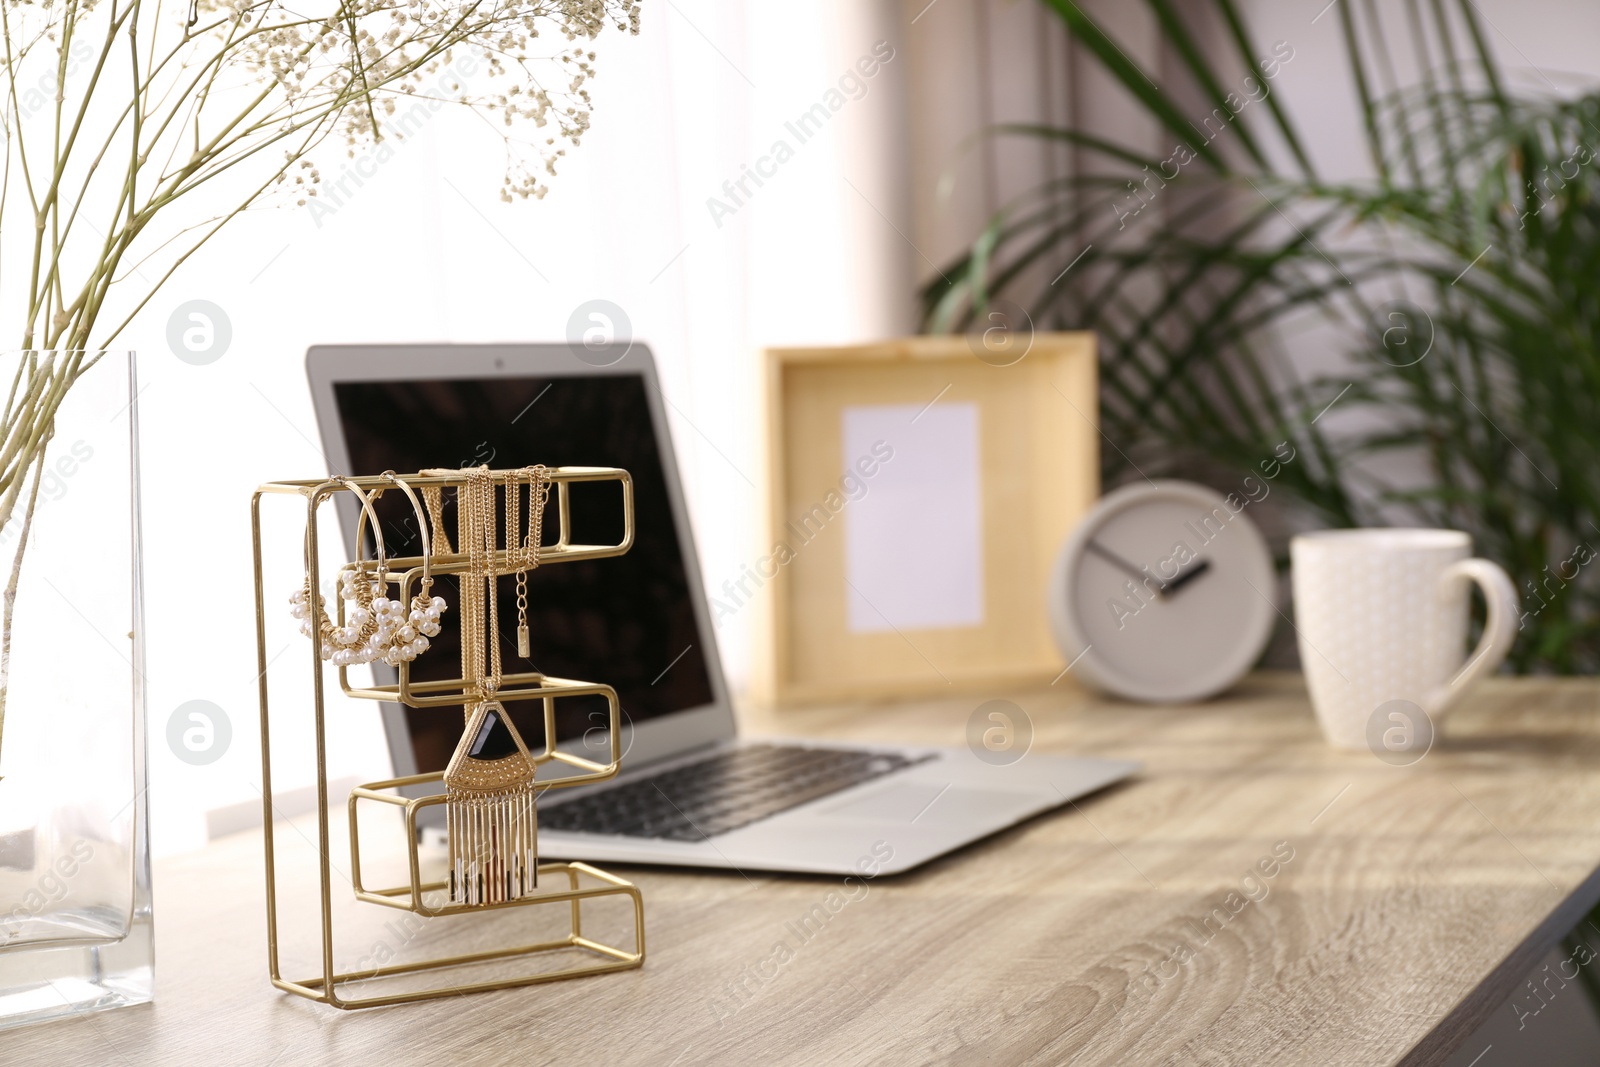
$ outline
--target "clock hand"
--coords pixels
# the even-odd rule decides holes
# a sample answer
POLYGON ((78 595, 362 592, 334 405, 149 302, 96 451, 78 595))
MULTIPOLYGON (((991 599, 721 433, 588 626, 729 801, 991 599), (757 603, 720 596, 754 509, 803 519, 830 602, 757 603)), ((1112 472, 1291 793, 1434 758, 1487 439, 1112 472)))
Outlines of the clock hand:
POLYGON ((1185 584, 1209 570, 1210 562, 1202 559, 1195 562, 1168 581, 1163 589, 1165 593, 1175 593, 1185 584))
MULTIPOLYGON (((1086 543, 1086 547, 1135 579, 1141 582, 1154 577, 1120 556, 1103 547, 1096 541, 1091 539, 1086 543)), ((1158 596, 1164 596, 1169 583, 1156 578, 1160 586, 1156 591, 1158 596)))

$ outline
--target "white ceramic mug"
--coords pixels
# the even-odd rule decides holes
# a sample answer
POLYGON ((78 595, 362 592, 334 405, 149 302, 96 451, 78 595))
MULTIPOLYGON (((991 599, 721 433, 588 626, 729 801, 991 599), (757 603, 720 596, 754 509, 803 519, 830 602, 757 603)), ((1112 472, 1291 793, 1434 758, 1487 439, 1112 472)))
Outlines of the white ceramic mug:
POLYGON ((1500 565, 1471 555, 1471 538, 1464 532, 1439 529, 1358 529, 1319 532, 1295 537, 1291 543, 1292 579, 1300 655, 1315 713, 1329 744, 1346 749, 1371 748, 1379 736, 1390 752, 1431 745, 1433 725, 1474 683, 1500 666, 1517 633, 1518 600, 1514 585, 1500 565), (1469 581, 1478 583, 1487 603, 1487 622, 1476 650, 1464 657, 1469 615, 1469 581), (1405 723, 1407 705, 1393 705, 1387 716, 1401 725, 1391 729, 1378 711, 1391 701, 1407 701, 1425 713, 1426 723, 1405 723))

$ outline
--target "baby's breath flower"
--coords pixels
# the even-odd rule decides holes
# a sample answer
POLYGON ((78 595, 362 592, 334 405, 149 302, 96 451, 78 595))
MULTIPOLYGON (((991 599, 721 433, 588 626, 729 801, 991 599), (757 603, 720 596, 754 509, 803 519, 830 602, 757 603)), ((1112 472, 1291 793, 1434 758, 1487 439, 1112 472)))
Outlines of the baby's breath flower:
POLYGON ((576 146, 589 127, 593 101, 585 85, 595 74, 596 51, 587 45, 607 27, 637 35, 640 5, 626 0, 526 0, 486 4, 472 0, 328 0, 319 8, 287 7, 277 0, 199 0, 199 10, 222 54, 222 66, 266 77, 281 95, 274 130, 283 131, 320 121, 353 158, 365 147, 390 137, 405 138, 398 125, 416 104, 402 102, 412 98, 499 114, 510 166, 501 188, 502 198, 543 197, 546 187, 532 176, 530 164, 547 174, 554 174, 556 138, 546 138, 540 147, 515 139, 515 129, 526 122, 539 129, 553 123, 560 137, 576 146), (537 47, 544 29, 553 27, 569 45, 550 53, 537 47), (553 97, 540 77, 540 67, 562 72, 560 97, 553 97))

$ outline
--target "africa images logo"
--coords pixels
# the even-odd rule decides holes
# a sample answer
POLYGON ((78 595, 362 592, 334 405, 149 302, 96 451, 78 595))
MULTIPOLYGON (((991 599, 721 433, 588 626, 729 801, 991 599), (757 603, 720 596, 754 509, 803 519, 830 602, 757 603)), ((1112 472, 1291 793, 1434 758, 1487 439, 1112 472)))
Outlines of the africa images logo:
POLYGON ((742 164, 740 175, 723 183, 722 192, 726 198, 707 197, 706 205, 711 219, 718 229, 754 196, 753 184, 758 189, 778 174, 779 168, 795 157, 797 146, 802 146, 820 133, 831 118, 842 110, 849 101, 857 101, 868 95, 868 81, 895 57, 895 49, 887 41, 877 41, 870 53, 859 58, 854 66, 847 69, 816 103, 792 120, 784 123, 784 129, 794 142, 785 137, 776 138, 767 152, 750 164, 742 164))

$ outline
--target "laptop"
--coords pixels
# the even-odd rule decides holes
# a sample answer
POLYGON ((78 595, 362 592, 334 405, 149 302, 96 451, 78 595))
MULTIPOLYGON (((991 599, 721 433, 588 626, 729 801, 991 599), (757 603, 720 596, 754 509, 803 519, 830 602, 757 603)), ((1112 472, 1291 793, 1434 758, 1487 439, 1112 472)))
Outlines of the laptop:
MULTIPOLYGON (((437 467, 608 466, 628 469, 634 482, 636 541, 626 556, 541 567, 528 577, 529 663, 516 655, 513 578, 504 578, 499 592, 502 652, 507 667, 614 686, 623 710, 622 770, 611 782, 543 792, 538 800, 540 852, 554 858, 849 875, 898 873, 1118 781, 1138 769, 1134 762, 1029 754, 1008 766, 992 766, 967 749, 739 737, 723 673, 654 362, 646 345, 634 343, 576 349, 566 344, 314 346, 307 353, 308 374, 323 443, 333 473, 366 474, 437 467)), ((463 719, 457 709, 383 705, 382 721, 397 776, 442 770, 459 738, 463 719)), ((572 537, 583 543, 617 543, 622 521, 618 483, 572 486, 572 537)), ((609 749, 609 719, 603 698, 559 700, 558 746, 594 759, 609 749)), ((393 492, 380 501, 379 516, 390 553, 417 551, 416 521, 409 504, 393 492)), ((460 663, 448 626, 428 654, 412 663, 413 679, 451 677, 460 663)), ((543 739, 541 708, 533 701, 507 708, 530 746, 543 739)), ((355 502, 340 499, 346 546, 354 558, 355 502)), ((442 580, 434 589, 455 605, 453 583, 442 580)), ((374 664, 380 684, 394 681, 390 667, 374 664)), ((552 496, 546 529, 558 522, 552 496)))

